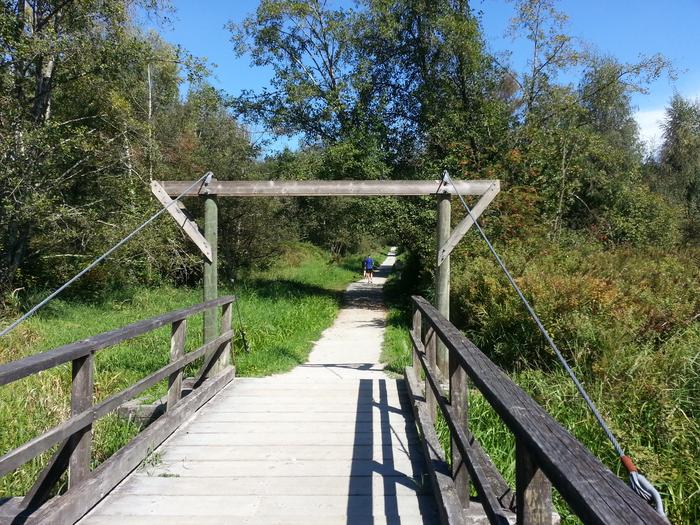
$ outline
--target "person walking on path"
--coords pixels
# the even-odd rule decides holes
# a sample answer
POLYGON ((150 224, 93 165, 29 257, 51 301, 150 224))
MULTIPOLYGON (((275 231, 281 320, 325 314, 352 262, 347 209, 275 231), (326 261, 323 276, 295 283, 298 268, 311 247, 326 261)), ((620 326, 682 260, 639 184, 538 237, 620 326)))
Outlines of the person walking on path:
POLYGON ((373 283, 374 262, 371 256, 369 254, 363 261, 363 275, 366 279, 367 283, 373 283))

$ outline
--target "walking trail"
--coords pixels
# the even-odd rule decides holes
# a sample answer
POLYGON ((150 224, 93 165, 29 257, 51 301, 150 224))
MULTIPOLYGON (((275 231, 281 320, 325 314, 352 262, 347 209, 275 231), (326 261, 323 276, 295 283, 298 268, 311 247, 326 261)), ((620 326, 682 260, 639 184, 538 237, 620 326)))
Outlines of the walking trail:
POLYGON ((361 281, 351 284, 346 291, 344 304, 334 324, 323 333, 306 362, 287 373, 263 378, 237 378, 198 412, 153 454, 151 461, 133 473, 81 522, 93 524, 140 523, 208 523, 329 525, 338 524, 408 524, 437 523, 437 516, 408 398, 402 383, 385 375, 380 359, 386 318, 381 291, 396 257, 393 248, 375 276, 373 285, 361 281))

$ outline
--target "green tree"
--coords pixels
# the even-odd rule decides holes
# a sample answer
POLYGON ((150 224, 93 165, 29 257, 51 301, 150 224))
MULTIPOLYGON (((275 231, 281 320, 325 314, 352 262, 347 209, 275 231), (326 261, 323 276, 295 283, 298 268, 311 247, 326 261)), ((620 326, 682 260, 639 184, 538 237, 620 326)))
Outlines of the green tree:
MULTIPOLYGON (((159 2, 77 1, 3 2, 0 12, 0 43, 4 52, 0 67, 0 156, 3 185, 0 189, 0 242, 3 247, 0 270, 2 288, 52 286, 66 278, 144 219, 154 206, 147 189, 148 174, 158 161, 157 148, 152 137, 157 116, 177 100, 182 64, 190 61, 154 36, 143 35, 134 24, 130 14, 137 5, 153 11, 160 7, 159 2)), ((177 243, 169 243, 173 231, 166 228, 142 239, 143 244, 122 250, 112 265, 90 278, 117 281, 122 277, 156 279, 184 254, 177 243), (150 257, 136 257, 137 249, 150 250, 150 257)))
POLYGON ((663 142, 660 155, 662 183, 670 194, 683 203, 688 220, 696 227, 700 222, 700 103, 686 99, 677 94, 672 98, 669 106, 666 110, 666 116, 663 126, 664 131, 663 142))
POLYGON ((357 103, 358 95, 352 76, 352 23, 349 15, 344 9, 330 9, 320 0, 305 1, 291 0, 262 0, 255 13, 244 20, 242 24, 228 23, 237 54, 250 53, 254 66, 272 66, 275 73, 270 90, 256 94, 248 93, 239 99, 240 108, 246 115, 261 119, 277 132, 288 135, 301 134, 309 141, 333 142, 353 127, 353 111, 357 103))

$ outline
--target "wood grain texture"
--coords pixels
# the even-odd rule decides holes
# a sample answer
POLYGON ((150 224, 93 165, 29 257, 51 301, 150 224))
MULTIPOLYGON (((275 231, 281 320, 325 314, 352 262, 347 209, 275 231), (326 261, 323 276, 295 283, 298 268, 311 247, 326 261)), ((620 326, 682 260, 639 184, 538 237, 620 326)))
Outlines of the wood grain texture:
POLYGON ((413 296, 414 303, 447 346, 453 351, 472 382, 480 391, 509 429, 514 434, 576 514, 587 524, 619 524, 646 523, 662 525, 666 522, 624 483, 597 459, 577 440, 547 413, 529 396, 422 297, 413 296))
MULTIPOLYGON (((203 299, 205 303, 209 303, 218 296, 218 203, 215 195, 205 195, 201 197, 204 207, 204 235, 210 246, 211 250, 211 261, 204 260, 203 289, 203 299)), ((215 338, 218 332, 218 325, 217 310, 215 306, 211 306, 204 310, 203 342, 206 343, 215 338)))
POLYGON ((136 437, 127 445, 94 470, 93 475, 82 483, 69 489, 65 494, 50 501, 26 519, 28 523, 73 524, 79 519, 142 462, 144 458, 168 437, 197 410, 234 378, 234 369, 228 369, 218 376, 209 380, 199 389, 189 395, 167 416, 159 419, 136 437))
POLYGON ((508 522, 508 511, 501 502, 510 490, 500 476, 488 457, 477 443, 473 437, 467 434, 466 430, 456 424, 457 418, 447 399, 442 392, 440 384, 437 378, 436 368, 427 361, 423 356, 419 355, 421 359, 426 379, 426 394, 429 388, 432 391, 451 433, 454 442, 458 448, 460 455, 472 477, 481 503, 490 522, 494 524, 504 524, 508 522), (496 484, 493 480, 499 480, 496 484))
POLYGON ((212 262, 212 250, 210 245, 201 232, 196 223, 192 220, 176 205, 170 205, 173 201, 162 186, 156 181, 151 181, 151 190, 155 197, 160 201, 163 206, 168 206, 167 211, 173 218, 177 224, 196 245, 207 261, 212 262))
MULTIPOLYGON (((74 416, 88 411, 92 408, 94 389, 94 354, 88 354, 87 356, 74 360, 72 366, 71 412, 74 416)), ((69 486, 76 485, 87 479, 90 473, 91 446, 92 440, 92 425, 88 424, 71 437, 72 445, 72 452, 70 457, 69 474, 69 486)))
MULTIPOLYGON (((456 358, 450 352, 449 367, 449 389, 450 405, 455 415, 455 425, 460 427, 468 432, 468 391, 467 378, 466 374, 459 364, 456 358)), ((466 465, 459 450, 459 446, 451 435, 451 466, 452 474, 458 496, 464 507, 468 507, 470 502, 470 482, 468 470, 466 465)))
POLYGON ((144 334, 166 325, 209 309, 229 303, 236 299, 232 296, 223 296, 210 301, 134 323, 127 326, 110 331, 79 341, 37 354, 0 366, 0 386, 4 385, 28 376, 83 357, 90 353, 109 347, 144 334))
MULTIPOLYGON (((422 341, 422 318, 420 310, 415 309, 413 313, 412 322, 412 333, 414 341, 422 341)), ((415 376, 420 377, 421 366, 420 361, 417 355, 418 350, 414 345, 412 348, 412 364, 415 376)), ((420 351, 423 351, 422 347, 420 351)))
MULTIPOLYGON (((425 352, 424 353, 427 363, 429 363, 431 368, 436 371, 440 369, 437 368, 437 337, 433 329, 429 328, 426 333, 424 343, 425 352)), ((428 379, 426 375, 426 385, 424 389, 428 408, 428 413, 433 422, 437 421, 437 404, 436 395, 431 388, 427 386, 428 379)))
POLYGON ((524 445, 516 440, 516 489, 517 525, 552 525, 552 497, 551 484, 544 474, 538 467, 524 445))
MULTIPOLYGON (((435 295, 436 307, 446 319, 450 319, 450 257, 445 257, 442 261, 437 263, 435 270, 435 295)), ((436 253, 440 254, 440 249, 450 236, 451 226, 451 195, 437 195, 437 214, 438 216, 436 228, 436 253)), ((442 341, 438 340, 435 342, 436 348, 436 361, 438 370, 442 373, 443 377, 447 377, 448 373, 448 352, 442 341)))
MULTIPOLYGON (((70 465, 70 485, 82 484, 90 475, 92 423, 164 379, 180 372, 187 365, 214 349, 219 349, 231 341, 234 332, 230 329, 195 351, 180 356, 176 360, 124 390, 102 401, 96 405, 92 406, 94 375, 94 355, 91 351, 73 360, 71 410, 72 416, 67 420, 0 457, 0 477, 13 470, 57 444, 61 444, 54 456, 23 500, 24 507, 36 507, 43 502, 68 465, 70 465)), ((181 352, 184 341, 184 330, 185 320, 179 318, 183 310, 149 320, 158 323, 175 315, 175 323, 182 326, 176 336, 181 352)), ((201 308, 193 307, 184 311, 197 313, 201 308)), ((106 341, 98 336, 92 341, 106 341)), ((108 333, 112 341, 115 337, 113 332, 108 333)), ((139 326, 137 331, 142 329, 143 323, 135 323, 139 326)), ((232 298, 221 298, 226 301, 230 304, 232 298)))
POLYGON ((157 513, 165 521, 171 515, 202 508, 197 501, 208 502, 202 516, 216 515, 222 524, 253 516, 262 524, 274 514, 282 524, 305 513, 308 520, 323 514, 333 521, 344 512, 348 523, 363 523, 386 517, 401 523, 437 523, 430 489, 423 484, 424 458, 420 451, 418 435, 407 407, 406 389, 402 382, 387 378, 379 379, 336 378, 334 382, 306 383, 289 374, 233 383, 168 440, 158 452, 158 463, 135 472, 84 519, 85 524, 98 523, 110 516, 121 516, 126 522, 137 521, 149 512, 157 513), (263 401, 277 411, 251 411, 263 401), (241 422, 237 417, 240 413, 252 416, 241 422))
POLYGON ((442 265, 445 260, 448 259, 450 254, 474 223, 473 218, 477 220, 500 191, 500 185, 499 181, 493 181, 493 183, 485 193, 481 197, 477 203, 471 209, 471 215, 469 214, 457 225, 446 240, 440 244, 438 254, 438 266, 442 265))
POLYGON ((449 472, 449 468, 441 453, 442 447, 435 431, 426 401, 424 389, 420 385, 418 379, 413 372, 413 368, 406 368, 405 376, 414 412, 414 416, 422 437, 423 453, 426 459, 428 470, 436 499, 442 523, 446 525, 465 525, 466 523, 462 512, 463 506, 458 496, 452 479, 449 472))
MULTIPOLYGON (((407 196, 434 195, 440 189, 441 194, 450 194, 454 192, 453 186, 443 184, 438 180, 412 181, 370 181, 346 180, 324 181, 315 180, 305 181, 290 181, 286 180, 268 181, 223 181, 213 180, 208 187, 209 193, 221 196, 249 197, 262 196, 350 196, 407 196)), ((494 182, 493 180, 455 180, 454 184, 461 195, 481 195, 488 191, 494 182)), ((193 181, 158 181, 170 196, 179 195, 190 187, 193 181)), ((200 189, 196 187, 189 190, 185 195, 194 196, 200 195, 200 189)))
MULTIPOLYGON (((171 338, 170 359, 171 363, 179 361, 184 354, 187 325, 187 320, 183 319, 172 324, 171 333, 171 338)), ((183 373, 181 368, 169 375, 168 386, 168 392, 166 409, 168 412, 172 411, 181 398, 183 373)))

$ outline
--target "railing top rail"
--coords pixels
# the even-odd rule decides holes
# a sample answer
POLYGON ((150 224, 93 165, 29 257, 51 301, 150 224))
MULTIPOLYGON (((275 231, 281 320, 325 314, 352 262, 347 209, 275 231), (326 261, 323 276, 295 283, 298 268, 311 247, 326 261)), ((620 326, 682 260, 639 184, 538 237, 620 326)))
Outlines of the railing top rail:
POLYGON ((166 325, 186 318, 209 309, 231 303, 236 299, 230 295, 221 297, 175 311, 170 312, 103 333, 15 361, 0 366, 0 386, 13 382, 28 376, 60 365, 85 356, 92 352, 109 347, 144 334, 166 325))
POLYGON ((471 380, 509 429, 535 459, 538 465, 578 516, 586 523, 635 523, 642 522, 662 525, 666 522, 552 417, 427 301, 419 296, 412 296, 413 302, 443 343, 457 358, 471 380))

